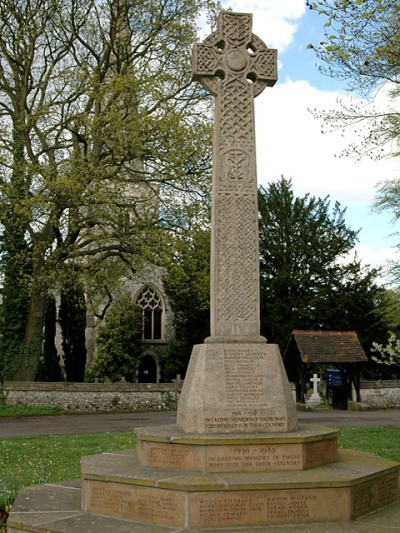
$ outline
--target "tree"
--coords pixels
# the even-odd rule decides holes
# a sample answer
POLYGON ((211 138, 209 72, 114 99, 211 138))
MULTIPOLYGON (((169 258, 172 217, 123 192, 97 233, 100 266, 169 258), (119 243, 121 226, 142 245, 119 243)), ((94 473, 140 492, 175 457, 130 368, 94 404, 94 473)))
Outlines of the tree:
POLYGON ((388 340, 386 345, 375 343, 373 343, 372 350, 373 352, 378 353, 378 356, 372 354, 372 360, 379 364, 383 364, 389 366, 393 366, 393 368, 397 370, 400 364, 400 340, 394 333, 390 333, 388 340))
POLYGON ((393 105, 382 110, 371 106, 353 104, 345 107, 340 112, 330 111, 321 114, 327 120, 345 126, 351 124, 359 126, 361 122, 368 121, 368 126, 361 146, 363 153, 371 153, 373 147, 378 149, 374 154, 381 155, 384 144, 394 140, 398 143, 400 128, 400 118, 398 100, 400 93, 400 6, 396 0, 320 0, 307 2, 308 6, 324 18, 324 40, 317 44, 310 44, 309 48, 314 48, 317 58, 323 63, 319 67, 323 74, 347 82, 348 89, 366 96, 374 95, 378 89, 384 86, 388 89, 393 105))
POLYGON ((174 327, 176 340, 171 342, 163 358, 162 367, 162 377, 164 381, 169 381, 178 374, 185 375, 193 345, 201 343, 210 333, 210 232, 208 228, 201 227, 194 229, 189 233, 177 237, 174 244, 172 257, 165 265, 166 269, 163 278, 163 284, 174 314, 174 327))
POLYGON ((40 362, 37 379, 40 381, 49 381, 53 382, 62 381, 63 379, 61 372, 60 361, 55 342, 56 330, 56 316, 57 312, 56 307, 56 300, 53 294, 49 293, 47 298, 45 318, 44 332, 43 353, 40 362))
POLYGON ((324 199, 312 197, 308 194, 298 199, 294 195, 291 181, 283 178, 278 182, 269 184, 266 188, 261 187, 259 194, 260 228, 261 322, 262 332, 270 342, 278 343, 283 352, 292 329, 356 330, 364 347, 368 348, 382 333, 382 323, 374 312, 376 301, 382 290, 376 284, 377 270, 364 268, 356 257, 348 259, 357 239, 357 233, 345 224, 345 210, 336 202, 332 207, 328 196, 324 199))
POLYGON ((71 266, 94 282, 98 271, 104 287, 104 266, 118 258, 132 270, 137 262, 148 260, 157 261, 164 230, 180 222, 182 213, 192 203, 200 200, 209 187, 207 172, 210 162, 211 130, 204 102, 206 97, 196 84, 190 84, 190 52, 196 37, 196 18, 206 7, 213 7, 212 1, 174 0, 132 2, 128 0, 69 0, 61 4, 50 0, 34 0, 27 2, 4 0, 0 8, 0 222, 7 254, 13 253, 5 236, 10 227, 18 221, 19 232, 15 239, 27 249, 16 266, 21 276, 28 257, 30 271, 27 319, 20 322, 24 324, 23 355, 16 365, 15 379, 34 379, 38 363, 47 292, 68 276, 71 266), (204 150, 196 150, 192 138, 202 139, 204 150))
POLYGON ((134 383, 139 360, 143 350, 142 339, 143 322, 142 317, 142 309, 133 303, 128 295, 118 297, 114 302, 106 315, 104 323, 99 329, 96 338, 97 349, 95 358, 89 370, 89 376, 102 380, 119 381, 123 378, 134 383))
MULTIPOLYGON (((371 350, 372 353, 371 360, 377 364, 374 377, 378 376, 381 379, 398 379, 399 375, 400 351, 400 306, 399 289, 397 287, 393 289, 387 289, 384 293, 382 301, 377 311, 379 315, 384 321, 387 326, 388 331, 386 337, 378 342, 373 342, 371 350)), ((399 274, 396 271, 396 276, 399 274)))
POLYGON ((348 81, 349 87, 368 94, 385 82, 399 84, 400 64, 400 6, 396 0, 320 0, 307 2, 309 8, 316 11, 326 19, 324 27, 325 31, 325 40, 319 43, 314 49, 318 58, 322 60, 325 65, 321 67, 322 72, 329 76, 348 81))
POLYGON ((28 313, 29 303, 29 277, 30 273, 29 252, 20 226, 14 219, 14 223, 9 222, 3 232, 0 244, 0 278, 1 282, 0 297, 0 381, 8 379, 18 370, 22 355, 22 347, 25 331, 25 325, 28 313))
POLYGON ((69 279, 62 287, 60 292, 61 300, 59 312, 59 320, 62 338, 62 345, 64 357, 64 365, 67 381, 76 382, 82 382, 84 378, 86 362, 86 344, 85 340, 86 318, 86 304, 83 287, 76 275, 72 273, 69 279))

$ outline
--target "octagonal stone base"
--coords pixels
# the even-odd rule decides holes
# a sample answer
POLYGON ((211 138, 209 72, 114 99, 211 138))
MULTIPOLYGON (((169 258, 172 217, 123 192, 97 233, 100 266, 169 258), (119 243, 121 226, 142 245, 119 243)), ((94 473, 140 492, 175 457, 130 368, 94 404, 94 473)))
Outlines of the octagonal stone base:
POLYGON ((267 525, 349 521, 397 500, 399 496, 398 464, 387 460, 356 451, 340 451, 336 463, 302 471, 218 472, 186 472, 170 468, 157 469, 141 465, 134 450, 82 458, 82 507, 84 511, 150 524, 186 529, 201 528, 253 527, 267 525))
POLYGON ((299 430, 291 433, 239 434, 192 435, 185 433, 177 426, 170 426, 137 428, 135 432, 138 438, 137 447, 138 458, 142 465, 160 468, 171 468, 188 471, 213 472, 246 472, 280 470, 302 470, 332 463, 337 460, 337 439, 341 431, 318 425, 301 425, 299 430))
POLYGON ((228 343, 210 342, 194 346, 178 404, 177 417, 177 425, 186 433, 201 435, 205 434, 236 433, 250 434, 257 433, 279 433, 297 431, 297 414, 295 404, 278 346, 264 343, 228 343))

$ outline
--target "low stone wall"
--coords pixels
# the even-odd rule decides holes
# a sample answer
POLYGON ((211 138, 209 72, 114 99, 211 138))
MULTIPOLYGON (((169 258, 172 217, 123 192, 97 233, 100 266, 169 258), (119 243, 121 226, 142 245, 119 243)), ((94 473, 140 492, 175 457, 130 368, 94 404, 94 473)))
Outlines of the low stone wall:
POLYGON ((116 383, 68 383, 16 382, 6 381, 3 386, 7 406, 54 407, 72 410, 97 410, 105 411, 120 408, 128 408, 140 410, 149 410, 176 409, 182 383, 170 383, 162 384, 152 383, 148 384, 116 383))
MULTIPOLYGON (((183 383, 152 384, 111 383, 55 383, 33 382, 4 382, 3 387, 7 405, 14 406, 57 407, 73 410, 111 410, 117 408, 128 408, 140 410, 165 409, 176 409, 177 403, 183 383)), ((361 381, 361 402, 371 409, 400 408, 400 381, 361 381)))
POLYGON ((371 409, 377 409, 400 408, 400 380, 386 380, 384 381, 361 381, 360 391, 362 403, 366 404, 371 409))

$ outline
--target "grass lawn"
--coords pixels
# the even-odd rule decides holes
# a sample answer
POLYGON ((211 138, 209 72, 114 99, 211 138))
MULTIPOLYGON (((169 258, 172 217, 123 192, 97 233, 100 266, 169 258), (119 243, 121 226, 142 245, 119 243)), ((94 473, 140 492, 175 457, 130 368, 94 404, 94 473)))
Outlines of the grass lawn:
POLYGON ((89 434, 33 437, 27 438, 17 438, 0 440, 0 510, 13 501, 18 491, 22 487, 49 482, 80 478, 80 456, 98 454, 103 452, 130 448, 134 447, 136 442, 134 433, 103 433, 101 434, 89 434))
POLYGON ((55 415, 68 414, 72 414, 75 412, 66 410, 61 408, 53 407, 42 407, 44 408, 36 407, 15 407, 3 405, 0 404, 0 417, 32 416, 55 415))
MULTIPOLYGON (((88 434, 5 439, 0 441, 0 509, 13 501, 20 487, 48 482, 79 478, 80 474, 80 456, 98 454, 103 452, 135 447, 135 437, 133 433, 104 433, 102 434, 88 434)), ((345 427, 340 429, 342 433, 339 442, 339 447, 358 449, 400 462, 400 428, 394 427, 353 428, 345 427)))

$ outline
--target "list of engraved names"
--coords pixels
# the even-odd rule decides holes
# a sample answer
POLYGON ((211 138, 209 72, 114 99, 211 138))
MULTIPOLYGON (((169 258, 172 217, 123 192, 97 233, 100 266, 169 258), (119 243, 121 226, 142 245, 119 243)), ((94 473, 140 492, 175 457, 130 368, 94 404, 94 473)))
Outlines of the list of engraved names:
POLYGON ((224 350, 226 403, 229 405, 240 407, 251 407, 255 405, 265 406, 263 402, 265 397, 266 378, 263 362, 265 357, 263 352, 248 348, 239 348, 235 350, 231 348, 224 350))

